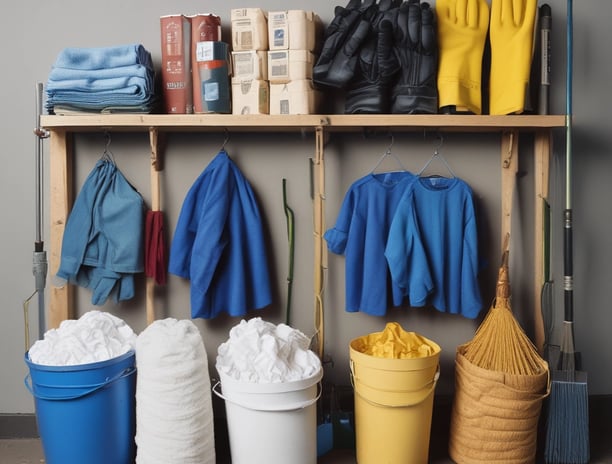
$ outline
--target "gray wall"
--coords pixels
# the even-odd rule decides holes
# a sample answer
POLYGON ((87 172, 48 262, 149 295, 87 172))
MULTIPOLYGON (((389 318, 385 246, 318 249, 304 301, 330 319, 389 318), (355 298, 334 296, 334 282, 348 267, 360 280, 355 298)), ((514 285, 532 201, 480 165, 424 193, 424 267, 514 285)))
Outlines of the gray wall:
MULTIPOLYGON (((279 0, 231 2, 199 2, 125 1, 86 2, 71 0, 44 2, 26 0, 5 5, 4 23, 1 29, 4 56, 0 90, 5 107, 2 118, 3 162, 0 185, 3 216, 0 289, 4 303, 1 330, 0 414, 33 413, 33 400, 22 384, 27 369, 23 361, 24 333, 22 302, 33 292, 32 255, 35 234, 34 191, 34 91, 36 82, 45 82, 53 61, 62 48, 72 46, 104 46, 135 42, 143 43, 159 64, 159 18, 160 14, 212 12, 221 16, 227 38, 230 8, 256 6, 269 10, 305 7, 279 0)), ((612 380, 605 370, 611 361, 612 340, 608 332, 612 319, 609 309, 612 253, 609 236, 612 221, 609 147, 612 143, 609 115, 611 64, 601 53, 612 40, 607 18, 612 14, 612 3, 597 2, 598 9, 590 11, 582 1, 575 6, 574 143, 575 279, 576 341, 590 379, 590 394, 612 394, 612 380)), ((287 246, 280 179, 287 178, 289 201, 296 214, 296 266, 291 324, 308 334, 313 335, 312 272, 312 212, 309 191, 309 159, 314 153, 313 135, 232 134, 227 149, 251 182, 259 198, 269 232, 276 287, 275 305, 258 314, 274 322, 283 322, 286 297, 287 246)), ((438 342, 443 347, 441 379, 437 393, 450 394, 453 389, 453 360, 456 346, 471 339, 478 322, 425 309, 392 309, 385 318, 344 313, 344 259, 330 254, 326 285, 326 352, 334 361, 325 369, 328 379, 348 385, 348 342, 355 337, 383 329, 385 321, 396 320, 407 330, 414 330, 438 342)), ((491 134, 462 134, 445 133, 442 152, 457 174, 473 186, 478 203, 482 254, 490 264, 483 276, 484 314, 492 297, 499 256, 499 137, 491 134)), ((513 310, 531 334, 533 214, 531 207, 533 173, 529 138, 525 136, 513 225, 512 260, 513 310)), ((173 231, 185 193, 223 143, 223 133, 201 134, 170 134, 166 156, 166 170, 162 173, 163 207, 167 214, 168 231, 173 231)), ((371 170, 387 147, 387 139, 357 135, 333 135, 327 146, 327 225, 333 225, 347 186, 371 170)), ((561 211, 563 207, 564 152, 564 130, 555 130, 551 196, 553 203, 555 297, 558 330, 562 320, 561 211)), ((149 201, 148 134, 112 134, 111 149, 120 168, 149 201)), ((551 0, 554 18, 553 49, 553 113, 565 112, 565 1, 551 0)), ((429 159, 437 142, 432 134, 396 134, 393 150, 410 170, 418 170, 429 159)), ((188 283, 172 276, 166 289, 158 291, 157 317, 190 318, 188 283)), ((78 189, 105 147, 103 133, 76 136, 75 185, 78 189)), ((198 320, 210 362, 213 367, 217 348, 237 319, 221 317, 208 321, 198 320)), ((126 304, 109 303, 103 308, 123 318, 139 333, 145 326, 144 283, 141 279, 136 299, 126 304)), ((327 23, 332 19, 334 2, 316 0, 307 4, 327 23)), ((93 308, 87 291, 78 291, 78 314, 93 308)), ((30 309, 31 337, 37 334, 35 303, 30 309)))

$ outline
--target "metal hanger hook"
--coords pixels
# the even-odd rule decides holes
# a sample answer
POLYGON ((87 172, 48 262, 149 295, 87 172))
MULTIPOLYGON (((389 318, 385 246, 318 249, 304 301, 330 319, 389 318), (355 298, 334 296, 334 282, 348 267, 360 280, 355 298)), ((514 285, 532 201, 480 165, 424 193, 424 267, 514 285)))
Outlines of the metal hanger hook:
POLYGON ((221 147, 221 150, 225 150, 225 148, 230 138, 229 134, 229 130, 226 128, 224 128, 224 138, 223 143, 221 147))
POLYGON ((111 140, 111 136, 109 132, 105 130, 104 134, 105 138, 105 146, 104 151, 101 158, 111 162, 114 164, 115 163, 114 156, 110 149, 111 140))
POLYGON ((443 145, 443 143, 444 141, 442 136, 439 132, 438 134, 437 132, 436 137, 438 140, 439 141, 437 145, 434 149, 434 153, 438 155, 440 151, 443 145))
POLYGON ((390 142, 387 149, 387 153, 390 154, 392 153, 392 148, 394 144, 394 137, 393 133, 391 133, 389 134, 390 140, 390 142))

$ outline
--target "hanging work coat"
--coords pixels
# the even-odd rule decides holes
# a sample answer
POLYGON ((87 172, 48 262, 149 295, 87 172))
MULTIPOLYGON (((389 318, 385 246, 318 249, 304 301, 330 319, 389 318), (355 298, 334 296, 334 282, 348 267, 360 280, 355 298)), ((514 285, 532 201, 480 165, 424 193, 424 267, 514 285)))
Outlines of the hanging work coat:
POLYGON ((225 311, 232 316, 243 316, 248 310, 264 308, 272 302, 267 258, 262 221, 254 194, 249 183, 223 149, 217 155, 200 175, 187 194, 181 210, 171 245, 169 260, 169 272, 190 280, 191 312, 193 318, 212 318, 225 311))
POLYGON ((401 305, 404 297, 403 289, 399 285, 392 283, 384 253, 390 225, 400 199, 416 176, 406 171, 396 171, 384 173, 370 174, 354 182, 350 187, 346 194, 334 227, 325 232, 324 237, 331 252, 345 255, 345 276, 346 312, 359 311, 378 316, 384 315, 388 307, 401 305))
POLYGON ((104 304, 110 295, 114 295, 115 301, 129 300, 134 296, 134 274, 142 272, 144 267, 144 202, 142 197, 125 178, 114 163, 109 159, 101 158, 85 181, 75 201, 65 227, 62 244, 61 258, 57 276, 69 282, 92 290, 92 302, 95 306, 104 304))
MULTIPOLYGON (((423 300, 420 305, 429 303, 439 311, 462 315, 468 318, 476 318, 482 307, 481 295, 477 277, 479 269, 477 235, 477 228, 471 188, 461 178, 419 177, 404 194, 398 206, 389 231, 385 253, 394 282, 404 289, 431 289, 427 301, 423 300), (414 250, 414 242, 421 242, 425 254, 414 250)), ((416 301, 411 302, 417 307, 416 301)))

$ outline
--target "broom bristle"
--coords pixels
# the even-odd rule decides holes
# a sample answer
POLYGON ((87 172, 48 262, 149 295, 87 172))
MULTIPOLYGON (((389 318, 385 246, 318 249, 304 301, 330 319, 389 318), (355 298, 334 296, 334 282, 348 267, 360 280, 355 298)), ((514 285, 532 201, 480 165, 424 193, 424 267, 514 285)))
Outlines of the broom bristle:
POLYGON ((545 453, 545 460, 547 464, 588 464, 590 457, 588 397, 587 378, 586 372, 576 371, 553 372, 548 410, 548 419, 545 453))

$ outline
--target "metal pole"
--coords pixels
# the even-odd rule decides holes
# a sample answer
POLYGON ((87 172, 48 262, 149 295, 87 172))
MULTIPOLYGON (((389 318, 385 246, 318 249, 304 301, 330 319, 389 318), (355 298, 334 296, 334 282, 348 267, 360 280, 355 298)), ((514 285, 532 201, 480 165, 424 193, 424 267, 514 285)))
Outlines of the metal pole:
POLYGON ((35 290, 38 294, 38 319, 39 339, 42 339, 46 330, 45 313, 45 305, 44 292, 48 267, 46 252, 44 249, 43 232, 43 209, 44 205, 43 186, 43 140, 48 137, 48 132, 44 130, 40 127, 40 118, 42 111, 42 104, 43 84, 39 82, 36 86, 36 120, 34 132, 36 136, 36 140, 35 151, 36 155, 35 164, 35 182, 36 196, 35 201, 36 219, 36 231, 33 256, 33 272, 35 279, 35 290))

